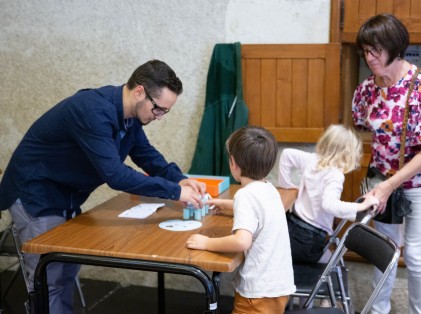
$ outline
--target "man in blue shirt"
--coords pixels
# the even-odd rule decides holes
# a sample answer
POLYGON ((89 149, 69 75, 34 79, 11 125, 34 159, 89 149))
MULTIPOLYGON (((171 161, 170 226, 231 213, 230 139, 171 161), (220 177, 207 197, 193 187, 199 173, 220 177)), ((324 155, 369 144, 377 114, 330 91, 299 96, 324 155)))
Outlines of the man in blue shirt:
MULTIPOLYGON (((200 198, 205 192, 205 185, 195 180, 185 177, 175 163, 168 163, 165 159, 149 142, 143 129, 145 125, 156 119, 161 119, 172 108, 182 91, 182 83, 171 68, 162 61, 152 60, 138 67, 124 86, 106 86, 96 89, 84 89, 58 103, 39 118, 29 129, 13 154, 0 183, 0 210, 9 209, 22 241, 26 241, 62 223, 80 213, 80 207, 97 187, 105 183, 114 189, 134 194, 191 202, 198 207, 202 204, 200 198), (127 156, 148 175, 143 174, 124 164, 127 156)), ((74 281, 80 267, 76 265, 64 263, 54 263, 48 266, 48 278, 51 313, 72 313, 74 281)), ((32 286, 34 272, 39 259, 38 255, 26 254, 25 261, 32 286)))

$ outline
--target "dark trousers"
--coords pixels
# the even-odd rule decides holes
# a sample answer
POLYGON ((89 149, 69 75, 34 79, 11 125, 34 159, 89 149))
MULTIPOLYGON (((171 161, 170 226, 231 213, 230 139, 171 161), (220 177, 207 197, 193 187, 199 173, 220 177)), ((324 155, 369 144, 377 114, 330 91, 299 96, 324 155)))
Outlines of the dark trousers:
POLYGON ((293 213, 287 213, 287 218, 293 263, 317 263, 323 254, 323 249, 326 243, 327 237, 327 233, 324 231, 309 224, 301 219, 293 213))

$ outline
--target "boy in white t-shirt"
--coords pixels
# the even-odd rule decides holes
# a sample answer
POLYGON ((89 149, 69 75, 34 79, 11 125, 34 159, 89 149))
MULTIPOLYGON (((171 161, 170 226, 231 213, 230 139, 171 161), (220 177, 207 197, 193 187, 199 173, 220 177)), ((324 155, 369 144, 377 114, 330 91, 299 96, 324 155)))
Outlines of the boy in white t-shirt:
POLYGON ((244 252, 245 258, 244 262, 240 265, 235 278, 235 296, 233 314, 252 313, 278 314, 283 313, 289 297, 295 290, 289 237, 284 208, 278 190, 265 179, 275 164, 278 150, 277 144, 272 134, 263 128, 255 126, 246 126, 233 133, 227 141, 226 146, 229 156, 230 171, 235 180, 241 183, 241 187, 236 193, 233 200, 226 200, 214 199, 207 202, 222 210, 234 210, 234 223, 231 235, 219 238, 211 238, 199 234, 191 235, 187 241, 187 248, 220 252, 244 252))

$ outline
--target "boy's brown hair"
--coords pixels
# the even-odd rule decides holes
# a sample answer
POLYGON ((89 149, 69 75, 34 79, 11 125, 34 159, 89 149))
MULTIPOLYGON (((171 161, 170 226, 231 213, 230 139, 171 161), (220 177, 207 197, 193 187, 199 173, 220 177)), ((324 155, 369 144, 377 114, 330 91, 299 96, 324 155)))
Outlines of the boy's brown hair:
POLYGON ((278 150, 277 142, 272 134, 267 130, 261 127, 255 126, 247 126, 239 129, 230 135, 226 143, 226 148, 229 155, 233 157, 235 161, 241 170, 241 176, 256 180, 260 180, 265 178, 273 168, 276 162, 278 150))

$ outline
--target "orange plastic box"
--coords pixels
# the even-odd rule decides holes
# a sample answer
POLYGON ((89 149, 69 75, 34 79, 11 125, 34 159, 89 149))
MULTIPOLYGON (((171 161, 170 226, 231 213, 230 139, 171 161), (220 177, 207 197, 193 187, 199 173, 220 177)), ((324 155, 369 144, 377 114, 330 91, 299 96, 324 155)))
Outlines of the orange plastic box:
POLYGON ((197 180, 206 184, 206 191, 213 197, 215 197, 220 194, 224 191, 228 189, 230 184, 230 178, 228 177, 222 176, 218 176, 200 175, 186 174, 187 177, 193 178, 197 180))

